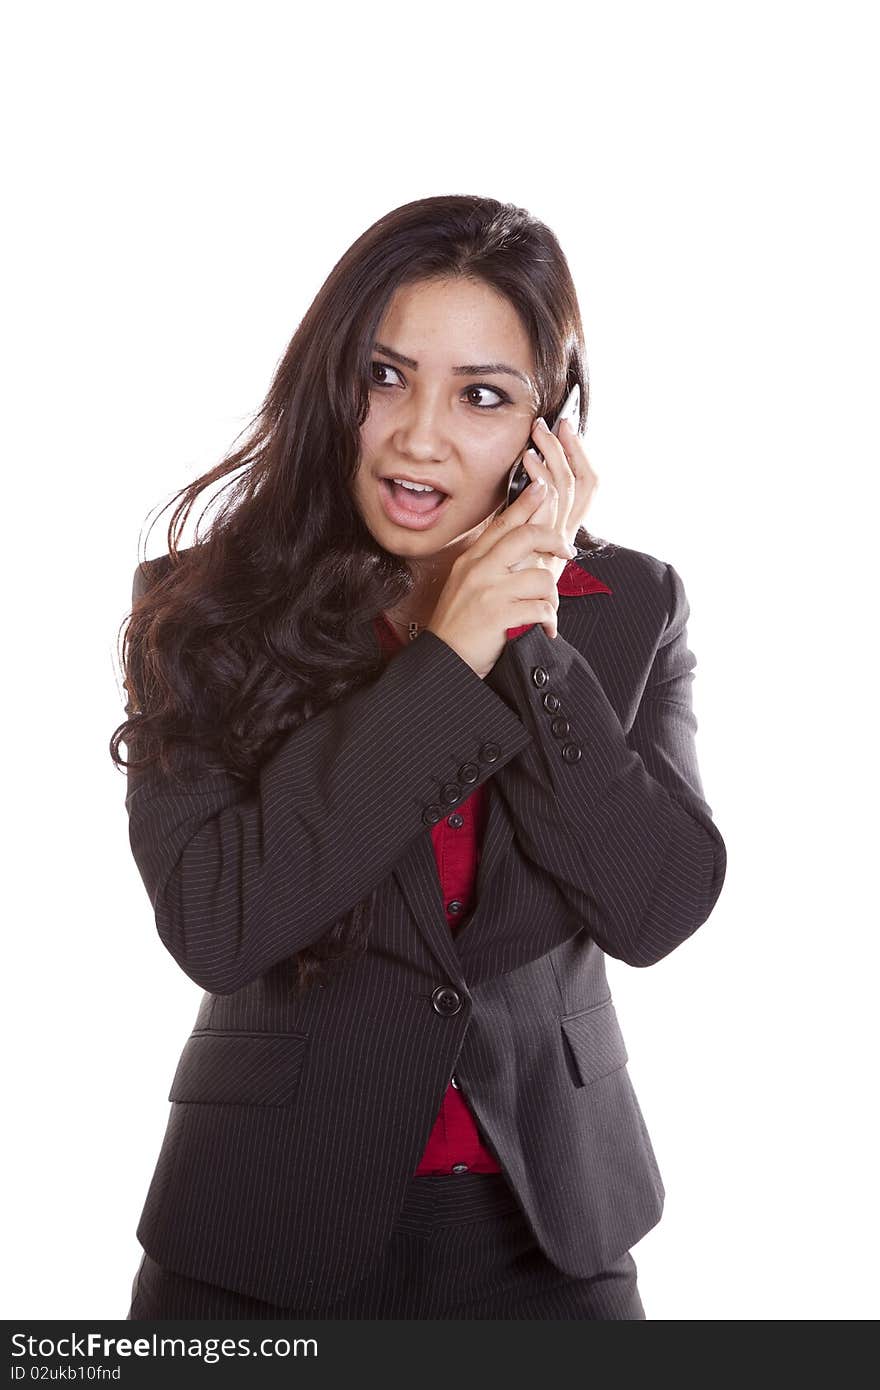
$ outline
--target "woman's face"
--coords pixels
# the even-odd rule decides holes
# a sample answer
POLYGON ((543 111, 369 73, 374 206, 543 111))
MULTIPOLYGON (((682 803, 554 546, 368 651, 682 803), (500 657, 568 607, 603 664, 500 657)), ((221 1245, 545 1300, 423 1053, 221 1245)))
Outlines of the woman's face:
POLYGON ((532 352, 529 338, 511 303, 482 281, 452 279, 407 285, 396 290, 378 330, 370 368, 370 408, 360 431, 360 465, 352 489, 364 522, 380 545, 393 554, 444 568, 479 537, 505 499, 509 470, 528 442, 537 409, 532 352), (400 511, 411 495, 390 486, 392 477, 429 483, 447 495, 435 514, 400 511))

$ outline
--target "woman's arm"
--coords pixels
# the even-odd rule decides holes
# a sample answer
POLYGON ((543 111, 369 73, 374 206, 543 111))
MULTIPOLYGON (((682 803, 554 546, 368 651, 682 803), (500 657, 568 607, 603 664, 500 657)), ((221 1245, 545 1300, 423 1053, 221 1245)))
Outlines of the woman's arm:
POLYGON ((721 891, 726 871, 726 849, 703 794, 695 746, 696 721, 690 695, 696 661, 687 644, 688 601, 679 574, 667 564, 669 614, 631 730, 626 735, 589 662, 560 635, 551 641, 538 625, 508 644, 486 681, 519 716, 533 736, 529 748, 499 771, 494 786, 514 819, 516 839, 522 853, 549 876, 603 951, 634 966, 651 965, 668 954, 706 921, 721 891), (565 738, 554 737, 543 696, 550 691, 560 698, 560 713, 572 726, 565 738), (582 753, 578 761, 565 761, 560 753, 564 743, 578 744, 582 753), (534 669, 546 670, 548 682, 535 685, 534 669))
MULTIPOLYGON (((206 770, 192 785, 179 785, 154 769, 128 775, 127 805, 131 849, 151 901, 160 938, 186 974, 209 992, 230 994, 288 956, 318 940, 332 924, 383 881, 411 843, 452 806, 443 799, 443 789, 454 784, 466 796, 518 754, 532 739, 521 721, 456 652, 429 630, 396 654, 373 685, 357 691, 293 730, 260 768, 257 788, 248 795, 239 780, 206 770), (474 781, 463 781, 458 772, 466 763, 474 781)), ((136 574, 135 598, 143 588, 136 574)))

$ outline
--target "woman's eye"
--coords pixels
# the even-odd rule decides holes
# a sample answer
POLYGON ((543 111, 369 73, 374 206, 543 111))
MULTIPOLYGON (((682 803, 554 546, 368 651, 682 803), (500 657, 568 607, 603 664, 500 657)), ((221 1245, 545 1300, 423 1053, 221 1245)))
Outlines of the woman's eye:
MULTIPOLYGON (((465 394, 472 396, 476 393, 490 393, 499 398, 493 403, 480 405, 471 400, 476 409, 483 411, 491 410, 508 403, 509 399, 504 392, 486 385, 473 385, 465 389, 465 394)), ((374 374, 375 369, 384 372, 393 372, 399 377, 400 373, 390 364, 375 360, 371 364, 371 384, 382 387, 392 384, 386 381, 378 380, 374 374)))
POLYGON ((505 404, 508 398, 496 389, 486 386, 478 385, 467 388, 467 393, 477 393, 490 392, 499 398, 495 403, 481 406, 477 408, 484 409, 494 409, 501 405, 505 404))
MULTIPOLYGON (((374 360, 371 364, 371 373, 376 368, 386 372, 392 371, 396 371, 396 369, 388 364, 374 360)), ((381 381, 376 381, 374 376, 372 379, 372 384, 383 385, 388 384, 381 381)))

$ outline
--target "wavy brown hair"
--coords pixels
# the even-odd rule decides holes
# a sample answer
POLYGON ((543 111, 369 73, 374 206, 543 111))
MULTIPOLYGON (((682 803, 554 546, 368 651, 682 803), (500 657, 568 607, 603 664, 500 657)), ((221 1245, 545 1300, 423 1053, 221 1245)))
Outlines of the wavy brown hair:
MULTIPOLYGON (((146 591, 131 605, 120 655, 129 716, 110 737, 110 758, 131 777, 154 767, 161 776, 218 768, 248 791, 261 765, 289 731, 380 674, 384 660, 372 620, 404 599, 415 582, 405 560, 384 550, 365 525, 351 492, 359 464, 360 430, 369 410, 372 345, 390 299, 401 285, 461 276, 483 281, 511 302, 531 339, 539 395, 535 413, 554 419, 575 381, 581 386, 581 429, 586 421, 590 393, 578 300, 567 262, 553 231, 522 208, 487 197, 445 194, 410 202, 387 213, 366 230, 337 262, 292 337, 243 445, 174 496, 166 540, 170 560, 154 583, 143 566, 146 591), (226 477, 225 499, 203 534, 197 521, 195 545, 179 550, 181 534, 199 494, 226 477)), ((295 990, 323 981, 339 960, 365 949, 372 894, 334 923, 318 941, 290 958, 295 990)), ((585 554, 598 540, 582 527, 574 539, 585 554)))

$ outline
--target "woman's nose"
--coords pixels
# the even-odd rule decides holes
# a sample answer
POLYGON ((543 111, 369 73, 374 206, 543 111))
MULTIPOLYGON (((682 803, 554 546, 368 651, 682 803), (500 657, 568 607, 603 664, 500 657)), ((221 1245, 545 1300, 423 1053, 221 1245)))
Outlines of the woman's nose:
POLYGON ((450 439, 450 430, 448 424, 443 418, 441 408, 426 405, 417 407, 410 407, 405 417, 396 422, 395 433, 401 447, 405 448, 407 452, 420 456, 435 458, 442 458, 448 450, 450 439))

